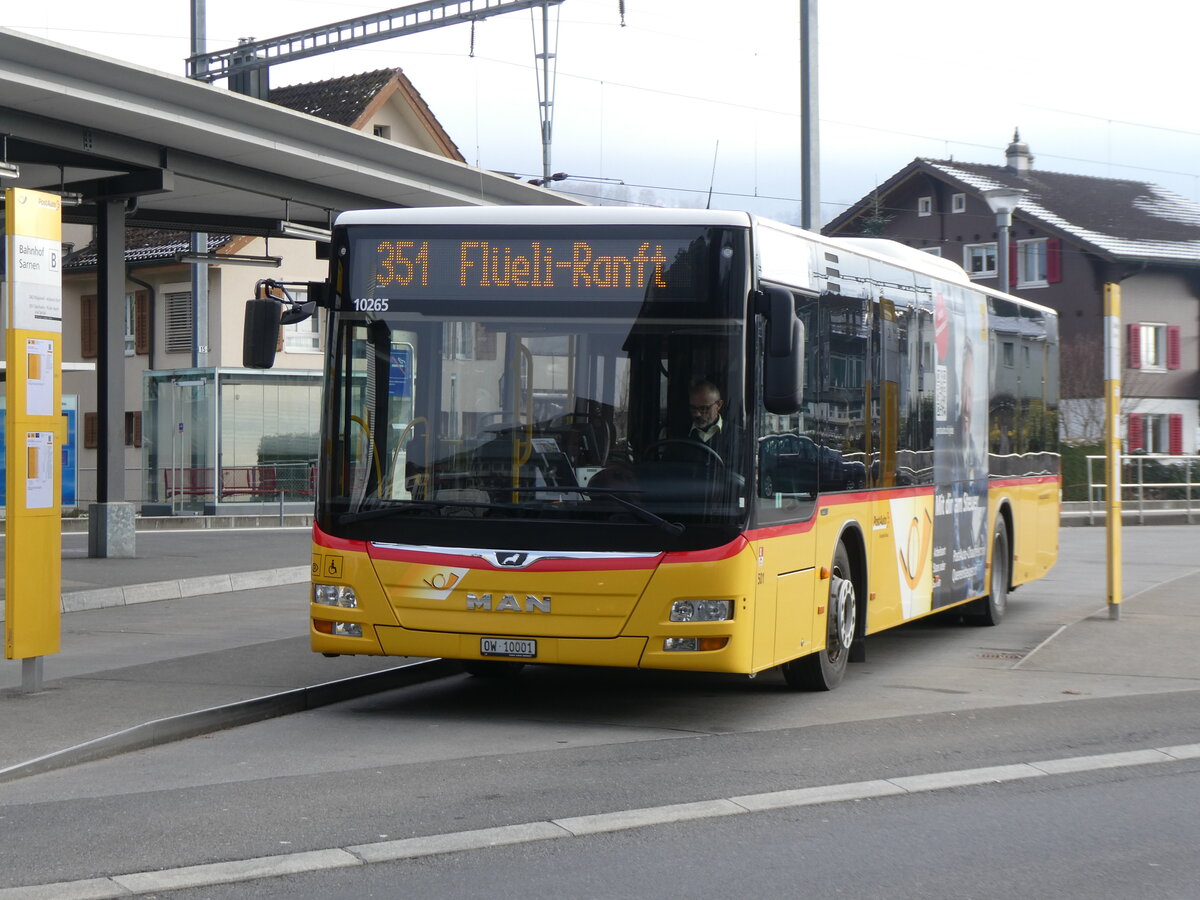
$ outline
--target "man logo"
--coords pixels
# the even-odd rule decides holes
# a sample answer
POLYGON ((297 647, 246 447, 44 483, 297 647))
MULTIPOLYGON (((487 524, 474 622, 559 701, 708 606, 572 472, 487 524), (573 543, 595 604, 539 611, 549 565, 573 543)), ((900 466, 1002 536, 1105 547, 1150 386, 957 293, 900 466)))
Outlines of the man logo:
POLYGON ((496 558, 498 565, 505 567, 518 568, 524 566, 530 554, 521 552, 514 552, 512 553, 497 554, 496 558))

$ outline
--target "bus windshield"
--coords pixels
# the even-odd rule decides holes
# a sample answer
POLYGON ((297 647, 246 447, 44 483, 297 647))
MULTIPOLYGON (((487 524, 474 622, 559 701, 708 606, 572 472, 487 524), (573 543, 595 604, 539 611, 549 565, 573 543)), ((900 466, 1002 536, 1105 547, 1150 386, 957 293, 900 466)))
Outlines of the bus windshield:
POLYGON ((607 230, 511 234, 511 229, 462 232, 373 227, 347 230, 347 290, 332 317, 330 380, 323 427, 325 452, 317 519, 328 534, 375 541, 436 546, 614 551, 700 548, 731 540, 745 523, 747 469, 745 362, 746 235, 734 229, 664 228, 649 234, 607 230))

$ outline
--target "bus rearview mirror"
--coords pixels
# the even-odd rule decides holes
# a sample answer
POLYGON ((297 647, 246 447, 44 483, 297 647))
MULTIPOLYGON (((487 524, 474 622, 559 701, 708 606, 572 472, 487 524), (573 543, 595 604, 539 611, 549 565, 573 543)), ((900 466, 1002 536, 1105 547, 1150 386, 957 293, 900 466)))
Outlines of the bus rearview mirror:
POLYGON ((790 292, 779 288, 766 287, 767 315, 766 350, 763 361, 763 391, 764 405, 768 412, 778 415, 790 415, 799 411, 802 405, 805 364, 805 327, 795 312, 794 300, 790 292))
POLYGON ((271 298, 261 298, 248 300, 246 304, 243 335, 243 367, 259 369, 270 369, 274 362, 281 324, 282 301, 271 298))

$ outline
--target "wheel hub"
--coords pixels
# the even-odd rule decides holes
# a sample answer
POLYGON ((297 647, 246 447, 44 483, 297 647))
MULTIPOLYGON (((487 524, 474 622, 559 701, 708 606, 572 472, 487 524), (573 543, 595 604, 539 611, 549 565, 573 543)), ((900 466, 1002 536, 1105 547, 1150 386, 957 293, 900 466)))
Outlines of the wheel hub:
POLYGON ((832 608, 830 612, 833 617, 833 626, 832 633, 836 635, 841 648, 849 649, 853 641, 856 628, 856 607, 854 587, 851 580, 834 575, 832 579, 832 608))

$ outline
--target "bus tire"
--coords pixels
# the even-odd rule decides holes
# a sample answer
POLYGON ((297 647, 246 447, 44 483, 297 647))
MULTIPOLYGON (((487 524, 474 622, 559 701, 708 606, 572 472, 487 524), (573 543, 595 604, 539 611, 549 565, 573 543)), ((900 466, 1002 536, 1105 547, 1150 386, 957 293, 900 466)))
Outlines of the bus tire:
POLYGON ((974 602, 967 617, 973 624, 981 626, 994 626, 1000 623, 1007 609, 1008 602, 1010 571, 1009 543, 1007 527, 1004 519, 999 517, 994 530, 992 553, 992 561, 989 574, 989 594, 974 602))
POLYGON ((524 667, 525 663, 517 662, 486 660, 460 660, 460 665, 467 674, 473 677, 494 680, 504 680, 516 678, 524 667))
POLYGON ((795 690, 828 691, 837 687, 843 680, 850 655, 850 649, 856 636, 858 611, 856 586, 853 581, 849 555, 844 544, 839 543, 834 555, 830 571, 826 624, 826 647, 820 651, 784 664, 782 670, 786 683, 795 690))

